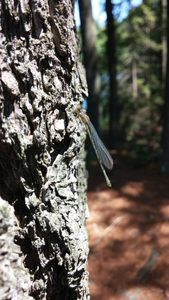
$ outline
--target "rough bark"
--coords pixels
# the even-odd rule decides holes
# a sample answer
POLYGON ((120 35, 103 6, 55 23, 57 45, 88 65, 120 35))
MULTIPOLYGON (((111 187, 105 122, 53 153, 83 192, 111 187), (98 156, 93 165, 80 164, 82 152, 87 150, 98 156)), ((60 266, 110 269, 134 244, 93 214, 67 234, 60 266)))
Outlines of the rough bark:
POLYGON ((118 118, 117 107, 117 92, 116 71, 116 57, 115 50, 116 52, 115 41, 115 27, 113 13, 112 14, 113 6, 110 0, 106 0, 106 4, 107 22, 107 30, 108 38, 107 49, 109 65, 110 86, 110 135, 109 139, 110 143, 110 148, 112 148, 117 149, 118 145, 118 126, 117 122, 118 118))
POLYGON ((18 300, 33 300, 32 296, 28 296, 28 290, 31 283, 30 280, 29 270, 24 267, 22 253, 19 246, 14 243, 14 237, 15 233, 14 228, 16 228, 15 224, 17 220, 14 214, 14 211, 7 201, 4 201, 0 196, 0 271, 0 299, 3 300, 7 299, 18 300))
MULTIPOLYGON (((85 223, 88 212, 86 194, 86 177, 84 147, 85 133, 84 127, 76 113, 76 105, 82 103, 83 96, 87 96, 85 73, 79 57, 79 46, 73 16, 73 1, 21 0, 12 1, 8 0, 1 0, 0 54, 1 75, 0 88, 0 196, 13 206, 18 222, 15 232, 15 239, 25 257, 24 261, 25 267, 24 271, 28 281, 27 293, 35 299, 53 299, 57 300, 72 299, 89 299, 88 282, 88 274, 86 270, 88 250, 87 234, 85 228, 85 223)), ((8 294, 3 299, 16 299, 8 294)), ((10 284, 7 277, 4 286, 10 284)), ((9 257, 12 250, 9 249, 9 257)))
POLYGON ((167 0, 167 21, 168 19, 167 26, 167 64, 166 68, 165 93, 164 113, 164 118, 163 135, 163 141, 164 156, 164 160, 162 168, 162 173, 167 174, 169 175, 169 0, 167 0))
POLYGON ((99 106, 100 84, 100 78, 97 69, 97 59, 96 42, 97 34, 96 29, 96 25, 92 15, 91 0, 78 0, 79 6, 80 15, 81 23, 82 47, 83 52, 84 64, 86 71, 87 80, 89 93, 88 100, 88 113, 91 119, 94 126, 98 132, 100 131, 99 120, 99 106))

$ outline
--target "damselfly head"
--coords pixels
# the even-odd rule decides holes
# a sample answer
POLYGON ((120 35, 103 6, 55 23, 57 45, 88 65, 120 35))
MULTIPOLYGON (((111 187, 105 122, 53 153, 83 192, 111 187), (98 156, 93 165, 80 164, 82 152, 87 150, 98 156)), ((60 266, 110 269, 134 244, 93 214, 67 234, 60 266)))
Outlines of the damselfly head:
POLYGON ((76 110, 78 114, 81 118, 85 124, 88 124, 90 120, 90 119, 85 113, 80 105, 78 105, 76 109, 76 110))
POLYGON ((77 105, 76 110, 78 114, 82 109, 83 108, 79 105, 77 105))

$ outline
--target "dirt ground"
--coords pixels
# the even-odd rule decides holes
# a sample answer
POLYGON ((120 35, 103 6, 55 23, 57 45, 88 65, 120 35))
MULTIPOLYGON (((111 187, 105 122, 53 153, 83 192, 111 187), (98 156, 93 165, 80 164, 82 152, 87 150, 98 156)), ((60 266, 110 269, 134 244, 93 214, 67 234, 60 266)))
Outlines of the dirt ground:
POLYGON ((107 173, 112 183, 112 188, 107 187, 102 172, 98 165, 94 165, 89 168, 89 184, 88 195, 90 216, 87 222, 87 227, 89 238, 89 245, 90 249, 88 267, 89 275, 89 284, 91 296, 91 300, 146 300, 156 300, 169 299, 169 177, 160 174, 161 163, 152 164, 142 167, 135 167, 130 160, 126 159, 126 153, 122 151, 121 153, 113 153, 114 163, 114 169, 107 173))

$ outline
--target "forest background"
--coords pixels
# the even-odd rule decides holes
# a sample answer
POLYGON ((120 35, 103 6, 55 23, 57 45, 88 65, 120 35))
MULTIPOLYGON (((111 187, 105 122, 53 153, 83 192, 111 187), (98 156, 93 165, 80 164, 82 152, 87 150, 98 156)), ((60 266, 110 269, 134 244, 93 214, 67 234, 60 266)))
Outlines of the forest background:
MULTIPOLYGON (((112 37, 114 33, 114 39, 113 44, 115 57, 113 62, 110 62, 110 56, 108 52, 109 37, 107 24, 103 25, 103 22, 96 21, 97 35, 96 43, 97 57, 97 71, 100 77, 100 90, 98 102, 99 103, 98 114, 90 113, 94 116, 92 120, 102 138, 109 147, 117 149, 122 148, 128 150, 127 155, 133 159, 136 164, 142 165, 161 160, 164 147, 164 111, 166 79, 167 53, 167 1, 151 0, 145 0, 135 8, 133 1, 112 1, 112 37), (115 78, 113 90, 117 90, 116 95, 116 104, 113 110, 116 110, 116 130, 117 142, 113 144, 110 141, 114 138, 111 129, 112 120, 111 103, 113 101, 111 93, 110 64, 114 64, 115 78), (126 10, 123 9, 124 2, 126 6, 126 10), (124 19, 125 13, 128 14, 124 19)), ((102 2, 103 12, 106 8, 106 3, 111 1, 102 2)), ((164 167, 162 172, 167 173, 164 167)), ((78 33, 81 34, 80 28, 78 33)), ((89 104, 88 102, 90 112, 90 101, 89 104)))
MULTIPOLYGON (((168 284, 169 280, 168 271, 169 267, 168 256, 169 249, 168 240, 169 229, 168 208, 168 176, 161 176, 161 173, 169 174, 169 64, 168 56, 169 34, 167 17, 169 21, 169 1, 161 0, 157 1, 145 0, 135 8, 133 1, 114 1, 106 0, 100 2, 105 13, 105 24, 96 21, 92 23, 90 9, 86 3, 91 1, 79 0, 81 20, 81 28, 78 29, 82 47, 82 57, 86 70, 89 90, 88 113, 91 119, 105 143, 109 148, 114 161, 114 167, 112 173, 107 173, 112 183, 112 189, 107 189, 97 167, 92 160, 92 155, 87 156, 91 158, 89 168, 89 184, 88 195, 90 215, 87 224, 90 250, 88 264, 91 300, 134 299, 147 299, 160 300, 169 298, 168 284), (97 69, 92 63, 95 51, 97 56, 97 69), (125 2, 127 14, 124 18, 122 8, 125 2), (93 77, 97 78, 97 84, 91 84, 93 77), (93 101, 92 94, 96 94, 97 101, 93 101), (97 31, 92 35, 94 24, 97 31), (98 76, 100 80, 100 90, 98 86, 98 76)), ((88 146, 88 154, 92 151, 88 146)))

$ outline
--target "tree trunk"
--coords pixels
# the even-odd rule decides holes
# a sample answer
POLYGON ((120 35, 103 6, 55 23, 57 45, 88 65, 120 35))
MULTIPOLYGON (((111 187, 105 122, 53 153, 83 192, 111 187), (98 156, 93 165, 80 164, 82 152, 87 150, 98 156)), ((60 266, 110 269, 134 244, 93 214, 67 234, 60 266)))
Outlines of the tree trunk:
POLYGON ((106 0, 107 23, 108 41, 108 46, 107 44, 108 50, 109 69, 110 83, 110 148, 112 148, 117 149, 118 143, 118 134, 117 115, 117 92, 116 71, 116 59, 115 50, 116 52, 115 43, 115 27, 113 13, 112 14, 113 6, 110 0, 106 0))
POLYGON ((167 0, 163 0, 161 1, 162 9, 162 29, 163 29, 161 38, 162 48, 162 78, 163 82, 164 82, 166 74, 167 55, 167 47, 166 30, 166 21, 167 17, 166 19, 167 11, 167 0))
POLYGON ((83 50, 84 64, 86 71, 88 87, 89 92, 88 103, 88 113, 94 126, 98 132, 100 131, 99 120, 99 105, 100 83, 100 79, 99 75, 97 71, 97 61, 96 42, 96 38, 97 34, 96 29, 96 25, 93 19, 92 12, 91 4, 91 0, 78 0, 79 6, 80 15, 81 23, 81 29, 83 50))
POLYGON ((137 77, 137 68, 135 56, 135 52, 133 50, 132 66, 132 85, 133 97, 135 108, 136 109, 138 108, 137 105, 138 92, 137 77))
MULTIPOLYGON (((164 158, 164 162, 162 168, 162 172, 165 174, 169 174, 169 22, 167 22, 167 60, 166 79, 165 94, 164 113, 164 117, 163 136, 163 140, 164 158)), ((167 0, 167 20, 169 20, 169 0, 167 0)))
MULTIPOLYGON (((15 251, 15 261, 13 257, 13 246, 8 247, 9 255, 9 260, 13 269, 13 260, 22 274, 23 281, 27 281, 27 286, 23 286, 22 280, 18 281, 18 274, 13 271, 14 276, 6 276, 4 282, 1 277, 1 283, 4 288, 0 299, 47 299, 54 300, 89 299, 87 266, 88 246, 85 224, 88 213, 86 194, 87 183, 86 178, 84 146, 85 134, 84 127, 76 113, 76 106, 83 103, 83 96, 87 96, 87 88, 84 69, 80 61, 79 47, 73 15, 73 4, 71 0, 49 1, 43 0, 19 1, 1 0, 0 54, 1 75, 0 88, 0 196, 10 204, 14 209, 18 224, 13 231, 17 243, 24 255, 24 266, 17 261, 20 255, 19 250, 15 251)), ((1 256, 0 265, 1 271, 3 260, 1 256)), ((3 206, 0 202, 0 208, 3 213, 3 206)), ((4 242, 8 242, 8 234, 4 242)), ((5 254, 0 250, 0 255, 5 254)))

